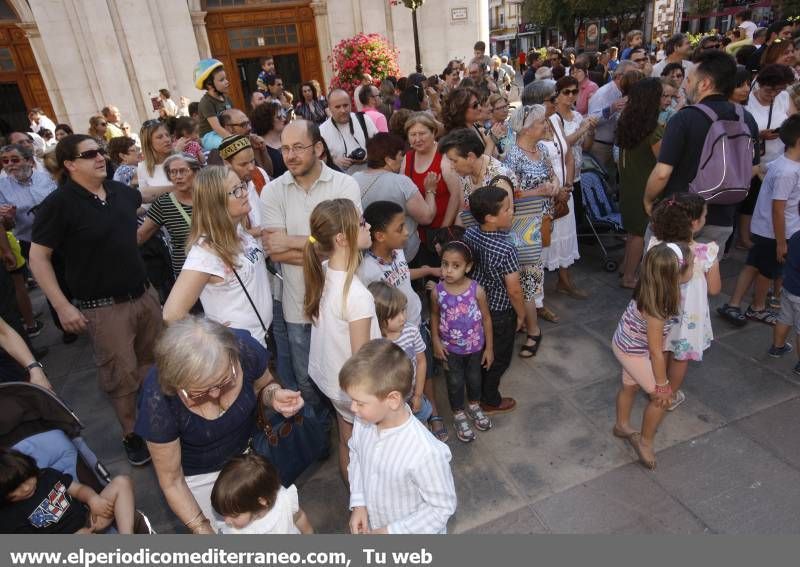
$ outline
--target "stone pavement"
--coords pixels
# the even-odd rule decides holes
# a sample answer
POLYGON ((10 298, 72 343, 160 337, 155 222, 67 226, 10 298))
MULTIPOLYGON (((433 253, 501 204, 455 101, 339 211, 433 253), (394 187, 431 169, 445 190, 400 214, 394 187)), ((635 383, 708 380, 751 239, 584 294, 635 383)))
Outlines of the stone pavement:
MULTIPOLYGON (((562 317, 559 325, 543 323, 544 341, 537 357, 528 361, 516 357, 502 383, 502 392, 519 400, 516 412, 496 417, 494 428, 466 446, 452 436, 451 447, 459 504, 449 526, 451 533, 800 533, 800 379, 791 372, 797 358, 795 352, 778 361, 766 356, 772 330, 755 322, 737 330, 712 314, 716 339, 702 364, 691 364, 685 386, 688 401, 666 418, 657 437, 658 469, 651 473, 636 463, 633 451, 611 435, 620 370, 609 348, 610 338, 631 293, 618 287, 617 274, 602 272, 597 245, 582 243, 584 257, 574 269, 577 283, 592 294, 587 301, 576 301, 553 293, 553 274, 547 276, 546 303, 562 317)), ((45 365, 56 390, 84 422, 86 440, 113 473, 133 475, 139 507, 147 513, 160 533, 184 531, 165 504, 151 466, 132 469, 124 459, 118 426, 110 407, 97 390, 90 346, 85 337, 66 347, 49 319, 44 334, 35 342, 51 346, 45 365)), ((299 481, 301 504, 319 533, 347 532, 347 494, 333 456, 299 481)), ((712 299, 712 310, 730 294, 741 265, 741 253, 723 262, 724 294, 712 299)), ((634 411, 638 423, 645 400, 642 396, 634 411)), ((446 400, 443 380, 438 380, 439 399, 446 400)), ((43 303, 37 292, 37 308, 43 303)))

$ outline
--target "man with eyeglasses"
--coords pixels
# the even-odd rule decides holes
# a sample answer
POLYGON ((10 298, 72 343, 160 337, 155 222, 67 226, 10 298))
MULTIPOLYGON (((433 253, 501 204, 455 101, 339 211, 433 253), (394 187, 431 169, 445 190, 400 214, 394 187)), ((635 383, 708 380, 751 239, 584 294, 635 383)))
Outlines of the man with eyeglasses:
POLYGON ((107 127, 105 135, 106 141, 109 141, 113 138, 125 136, 125 134, 122 128, 122 120, 120 111, 116 106, 110 105, 103 108, 101 112, 107 123, 107 127))
MULTIPOLYGON (((220 114, 220 125, 234 135, 248 136, 254 155, 256 165, 263 170, 266 164, 270 163, 270 159, 266 149, 266 143, 262 137, 252 132, 252 125, 247 115, 239 109, 229 109, 220 114)), ((268 104, 278 104, 272 101, 268 104)), ((258 189, 260 190, 263 184, 258 189)))
POLYGON ((283 79, 278 76, 272 75, 267 77, 265 82, 268 89, 265 95, 265 102, 274 101, 280 103, 283 108, 288 111, 292 109, 292 105, 285 96, 283 79))
POLYGON ((651 69, 649 59, 646 50, 642 47, 636 47, 631 50, 630 59, 636 66, 639 70, 643 72, 646 76, 650 75, 651 69))
POLYGON ((264 244, 273 262, 280 263, 283 277, 282 310, 287 330, 293 369, 298 388, 284 384, 293 389, 299 388, 306 403, 329 415, 320 395, 308 374, 311 324, 305 317, 303 308, 305 288, 303 273, 303 252, 309 239, 311 211, 322 201, 338 198, 350 199, 361 212, 361 196, 358 183, 351 177, 328 168, 321 158, 324 148, 320 129, 315 123, 305 120, 295 120, 286 126, 281 135, 281 151, 288 171, 268 184, 261 193, 262 215, 264 230, 264 244))
POLYGON ((688 38, 685 34, 677 33, 670 37, 665 44, 665 48, 666 58, 654 65, 651 74, 652 77, 660 77, 663 70, 670 63, 679 63, 683 68, 685 76, 693 65, 689 60, 692 48, 688 38))
POLYGON ((366 168, 366 142, 375 135, 378 131, 372 119, 362 113, 351 113, 350 95, 342 89, 333 89, 328 96, 328 104, 331 114, 329 118, 319 126, 319 130, 328 147, 333 160, 340 169, 350 175, 366 168))
POLYGON ((93 344, 99 386, 109 398, 121 427, 124 448, 131 465, 143 465, 151 460, 145 442, 133 432, 136 415, 136 399, 142 381, 153 361, 154 344, 162 326, 162 316, 157 294, 147 280, 146 270, 137 245, 137 211, 142 203, 141 193, 123 184, 106 178, 106 153, 89 135, 73 134, 61 139, 56 148, 56 162, 66 177, 64 184, 44 199, 37 212, 33 226, 30 259, 31 268, 41 288, 53 306, 65 331, 76 335, 87 331, 93 344), (76 299, 75 305, 68 299, 57 280, 53 266, 53 251, 64 257, 66 286, 76 299))
MULTIPOLYGON (((7 141, 9 145, 18 145, 28 150, 32 153, 35 170, 44 173, 48 173, 41 159, 36 155, 37 147, 36 139, 41 140, 39 148, 43 149, 45 145, 44 141, 37 134, 30 132, 22 132, 16 131, 10 133, 7 137, 7 141)), ((6 177, 9 171, 4 167, 0 173, 0 178, 6 177)))

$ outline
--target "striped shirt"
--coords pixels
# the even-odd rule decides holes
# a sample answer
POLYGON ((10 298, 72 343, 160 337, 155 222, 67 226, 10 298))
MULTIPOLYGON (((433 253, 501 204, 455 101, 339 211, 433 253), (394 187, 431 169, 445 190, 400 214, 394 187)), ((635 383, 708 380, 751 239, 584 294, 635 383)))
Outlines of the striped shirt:
POLYGON ((425 352, 426 348, 418 327, 416 327, 410 324, 406 324, 401 332, 400 336, 396 339, 392 339, 393 343, 401 348, 412 363, 413 369, 412 386, 407 399, 411 398, 415 390, 417 366, 417 354, 425 352))
POLYGON ((489 310, 496 312, 507 311, 513 307, 506 288, 504 277, 509 274, 516 272, 520 269, 516 250, 508 239, 508 233, 504 231, 486 232, 476 227, 471 227, 466 230, 463 240, 471 250, 475 261, 473 270, 470 276, 483 287, 487 295, 489 310))
MULTIPOLYGON (((153 203, 147 212, 147 216, 158 226, 165 226, 170 236, 171 242, 171 253, 172 267, 175 277, 179 274, 184 264, 186 257, 186 244, 190 230, 190 226, 170 199, 170 194, 166 193, 158 197, 153 203)), ((192 214, 192 205, 186 205, 179 203, 191 220, 192 214)))
MULTIPOLYGON (((613 343, 624 353, 635 356, 645 356, 649 355, 649 348, 647 334, 647 320, 639 310, 634 298, 629 303, 619 323, 613 338, 613 343)), ((672 320, 665 322, 663 336, 666 337, 670 328, 672 320)))
POLYGON ((446 533, 446 523, 456 509, 457 498, 450 464, 451 456, 449 448, 433 436, 412 414, 407 406, 408 417, 405 423, 397 427, 383 430, 356 417, 351 438, 349 442, 350 460, 348 471, 350 486, 350 508, 366 506, 371 530, 386 527, 389 534, 425 534, 446 533))

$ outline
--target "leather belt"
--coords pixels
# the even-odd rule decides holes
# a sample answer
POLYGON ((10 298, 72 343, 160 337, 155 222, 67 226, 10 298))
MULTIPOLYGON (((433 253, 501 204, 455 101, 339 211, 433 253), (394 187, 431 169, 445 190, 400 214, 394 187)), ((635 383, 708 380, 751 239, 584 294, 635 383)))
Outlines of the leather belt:
POLYGON ((608 142, 600 140, 595 139, 594 142, 600 144, 612 146, 613 144, 612 142, 608 142))
POLYGON ((111 305, 130 302, 135 300, 142 296, 146 292, 150 285, 146 283, 137 290, 133 292, 124 295, 107 297, 87 300, 78 300, 78 309, 91 309, 109 306, 111 305))

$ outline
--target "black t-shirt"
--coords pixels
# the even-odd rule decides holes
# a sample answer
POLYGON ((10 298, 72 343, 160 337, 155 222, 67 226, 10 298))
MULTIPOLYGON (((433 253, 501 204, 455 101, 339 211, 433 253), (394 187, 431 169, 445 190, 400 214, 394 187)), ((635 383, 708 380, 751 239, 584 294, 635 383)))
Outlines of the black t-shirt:
MULTIPOLYGON (((702 151, 711 122, 701 110, 686 106, 673 116, 667 124, 661 145, 658 161, 673 166, 673 170, 662 194, 665 197, 675 193, 686 192, 689 184, 696 176, 702 151)), ((739 205, 708 205, 707 224, 714 226, 732 226, 736 210, 739 205)), ((737 118, 734 104, 721 95, 711 95, 701 101, 713 110, 720 119, 733 120, 737 118)), ((750 129, 755 142, 758 140, 758 126, 750 113, 745 110, 745 120, 750 129)), ((758 164, 760 159, 758 151, 754 151, 753 164, 758 164)))
POLYGON ((67 285, 72 295, 77 299, 86 300, 125 295, 139 291, 146 282, 146 272, 137 244, 137 210, 141 204, 141 195, 138 191, 118 182, 106 180, 103 184, 107 196, 105 204, 97 197, 73 181, 68 182, 49 195, 40 205, 33 227, 33 242, 60 252, 64 260, 67 285))
POLYGON ((40 469, 37 485, 33 495, 26 500, 4 504, 0 511, 0 533, 31 533, 36 534, 51 533, 72 534, 87 525, 88 509, 83 503, 72 498, 67 491, 73 480, 71 476, 51 468, 40 469))

